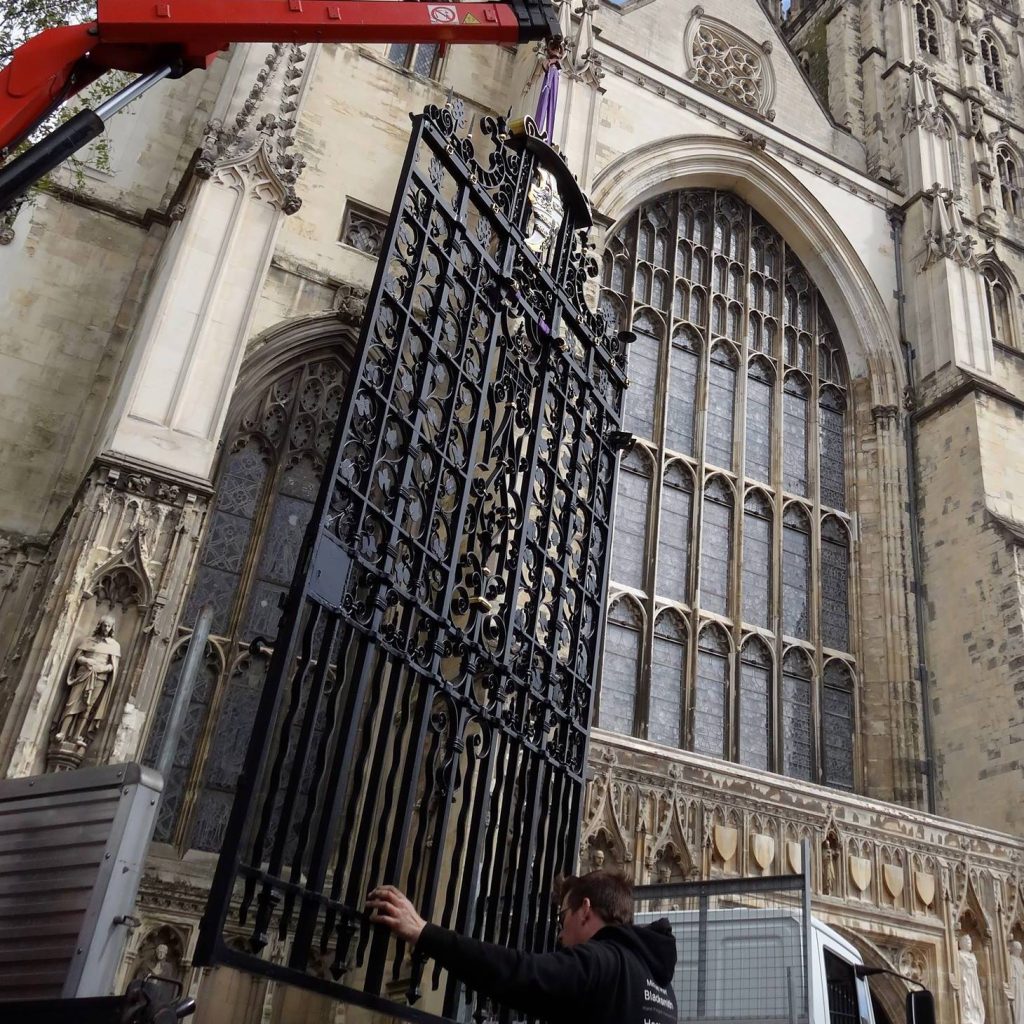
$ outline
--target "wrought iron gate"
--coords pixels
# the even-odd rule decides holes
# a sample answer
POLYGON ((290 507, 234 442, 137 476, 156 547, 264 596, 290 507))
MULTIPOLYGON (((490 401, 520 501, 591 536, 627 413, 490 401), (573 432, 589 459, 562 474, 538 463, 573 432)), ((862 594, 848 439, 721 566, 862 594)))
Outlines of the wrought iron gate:
POLYGON ((487 118, 480 124, 491 149, 486 167, 477 161, 457 104, 414 116, 413 133, 333 448, 282 619, 201 934, 197 962, 230 964, 415 1021, 463 1017, 472 1000, 438 968, 430 971, 361 913, 368 888, 383 881, 400 885, 428 919, 486 939, 528 948, 551 948, 556 926, 546 897, 554 877, 574 865, 590 715, 603 618, 626 337, 606 337, 603 317, 584 302, 584 283, 597 270, 587 250, 588 203, 564 163, 531 126, 487 118))

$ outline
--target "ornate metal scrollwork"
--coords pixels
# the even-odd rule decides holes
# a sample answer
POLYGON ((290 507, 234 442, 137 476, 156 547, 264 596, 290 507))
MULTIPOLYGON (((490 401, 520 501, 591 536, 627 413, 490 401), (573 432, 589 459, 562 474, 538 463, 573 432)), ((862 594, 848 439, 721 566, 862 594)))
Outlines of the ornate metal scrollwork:
POLYGON ((598 268, 588 249, 589 206, 568 169, 530 122, 483 119, 489 154, 479 161, 455 103, 418 115, 326 472, 283 616, 203 930, 199 962, 222 962, 322 991, 401 1018, 450 1019, 464 1015, 470 996, 438 968, 425 978, 423 963, 367 923, 360 910, 369 887, 383 881, 404 887, 428 919, 486 938, 534 949, 553 946, 555 926, 544 899, 556 874, 573 869, 578 839, 588 731, 603 614, 627 336, 607 334, 603 315, 584 302, 584 285, 598 268), (225 939, 241 927, 249 939, 245 953, 225 939), (389 1000, 397 984, 416 1011, 389 1000))

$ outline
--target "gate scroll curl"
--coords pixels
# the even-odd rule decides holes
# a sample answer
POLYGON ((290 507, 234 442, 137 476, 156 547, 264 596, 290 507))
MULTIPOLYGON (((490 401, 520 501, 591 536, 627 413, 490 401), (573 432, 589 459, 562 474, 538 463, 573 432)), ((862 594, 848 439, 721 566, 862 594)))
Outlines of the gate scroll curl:
POLYGON ((607 336, 603 315, 588 308, 583 287, 598 268, 588 250, 589 205, 565 164, 530 123, 485 118, 480 125, 490 147, 485 167, 466 136, 459 103, 417 115, 330 458, 285 607, 201 934, 197 963, 225 963, 410 1020, 509 1019, 508 1011, 482 1005, 437 967, 424 978, 424 964, 362 915, 365 893, 378 882, 405 888, 425 918, 479 937, 528 949, 552 948, 557 924, 544 898, 557 874, 572 870, 578 840, 589 723, 601 641, 627 336, 607 336))

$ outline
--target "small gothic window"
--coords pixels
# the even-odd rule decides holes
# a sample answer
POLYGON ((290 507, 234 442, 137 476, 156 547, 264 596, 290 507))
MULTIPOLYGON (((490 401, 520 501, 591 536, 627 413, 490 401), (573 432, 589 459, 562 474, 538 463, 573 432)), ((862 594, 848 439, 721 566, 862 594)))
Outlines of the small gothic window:
POLYGON ((650 500, 650 469, 647 458, 636 448, 621 463, 618 481, 618 495, 615 512, 615 530, 612 553, 612 578, 617 582, 639 589, 644 588, 647 517, 650 500))
POLYGON ((740 763, 755 768, 770 769, 770 712, 772 661, 768 646, 761 639, 753 638, 746 642, 741 650, 738 704, 738 759, 740 763))
POLYGON ((827 516, 822 525, 821 565, 820 569, 821 587, 821 629, 823 646, 842 651, 849 649, 849 536, 846 528, 836 516, 827 516))
POLYGON ((770 363, 765 359, 753 358, 749 365, 747 380, 747 395, 745 469, 747 477, 768 484, 772 478, 774 374, 770 363))
POLYGON ((1004 89, 1000 52, 998 44, 993 36, 989 33, 982 33, 980 40, 980 51, 984 77, 986 84, 996 92, 1003 93, 1004 89))
POLYGON ((1007 146, 1000 146, 996 151, 997 172, 1000 184, 1000 193, 1003 209, 1013 216, 1019 216, 1022 209, 1020 172, 1016 156, 1007 146))
POLYGON ((733 428, 736 386, 736 357, 734 349, 730 345, 721 342, 716 344, 711 354, 709 374, 707 425, 707 441, 706 458, 710 463, 729 470, 733 469, 733 428))
POLYGON ((824 750, 824 775, 827 783, 838 788, 852 790, 854 782, 853 761, 853 735, 854 721, 852 676, 849 666, 837 660, 833 660, 825 667, 821 714, 824 750))
MULTIPOLYGON (((642 676, 635 682, 638 712, 628 725, 635 735, 816 780, 842 777, 824 764, 818 667, 837 659, 851 667, 851 688, 857 679, 850 606, 856 552, 847 520, 851 396, 844 352, 834 321, 808 272, 777 231, 733 193, 691 188, 643 205, 608 238, 604 273, 607 281, 622 258, 621 281, 635 281, 641 267, 666 276, 667 310, 652 310, 643 286, 623 290, 621 319, 641 337, 630 355, 627 419, 644 440, 621 462, 610 574, 615 592, 635 588, 654 614, 634 626, 642 676), (786 636, 793 652, 788 661, 776 656, 786 636), (634 255, 641 244, 651 263, 634 255), (686 722, 682 735, 674 739, 678 721, 686 722)), ((606 290, 605 302, 621 298, 606 290)))
POLYGON ((394 65, 426 78, 436 78, 439 72, 444 50, 443 44, 434 43, 422 43, 420 44, 392 44, 387 50, 386 59, 394 65))
POLYGON ((667 612, 658 617, 655 627, 650 693, 650 706, 648 724, 648 738, 653 741, 676 747, 683 745, 681 732, 683 699, 686 675, 686 633, 682 618, 673 612, 667 612))
POLYGON ((729 671, 729 644, 723 630, 716 626, 707 626, 701 633, 698 645, 696 679, 693 714, 693 750, 699 753, 720 758, 727 756, 725 728, 729 671))
POLYGON ((661 349, 661 326, 650 313, 642 313, 635 321, 633 327, 636 337, 628 348, 628 368, 629 386, 625 395, 624 428, 638 436, 650 439, 654 436, 661 349))
POLYGON ((995 342, 1010 347, 1014 346, 1014 336, 1008 280, 999 267, 991 262, 984 264, 984 274, 991 339, 995 342))
POLYGON ((772 514, 770 505, 763 492, 752 490, 745 500, 743 524, 742 591, 743 621, 757 626, 768 627, 771 618, 772 560, 772 514))
POLYGON ((791 649, 784 657, 782 679, 782 735, 784 773, 792 777, 810 781, 813 777, 812 716, 812 673, 806 653, 797 649, 791 649))
POLYGON ((671 348, 670 363, 670 373, 666 404, 665 445, 669 448, 692 456, 694 452, 695 413, 697 400, 697 387, 701 348, 700 337, 695 329, 685 325, 674 334, 671 348))
POLYGON ((701 579, 701 603, 704 608, 720 614, 727 614, 729 601, 730 566, 732 554, 732 514, 733 502, 732 491, 720 477, 713 477, 705 489, 700 563, 701 579))
POLYGON ((657 581, 656 590, 658 595, 680 603, 688 601, 688 579, 690 560, 690 538, 693 496, 692 481, 688 471, 678 463, 674 463, 666 469, 662 498, 659 537, 657 581))
POLYGON ((810 597, 811 545, 810 528, 806 512, 797 504, 789 504, 783 516, 782 581, 782 620, 783 632, 787 635, 804 639, 810 639, 810 597))
POLYGON ((914 6, 918 46, 919 52, 935 56, 940 56, 939 40, 936 14, 932 6, 922 0, 918 0, 914 6))
POLYGON ((631 601, 624 599, 617 602, 610 611, 607 623, 599 711, 599 725, 603 728, 632 735, 634 727, 635 703, 640 670, 642 618, 631 601))

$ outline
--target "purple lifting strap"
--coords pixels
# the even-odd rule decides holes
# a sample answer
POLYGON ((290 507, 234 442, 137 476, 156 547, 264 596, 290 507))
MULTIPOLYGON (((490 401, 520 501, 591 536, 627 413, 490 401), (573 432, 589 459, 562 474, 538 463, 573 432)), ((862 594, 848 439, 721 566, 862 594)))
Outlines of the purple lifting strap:
POLYGON ((539 96, 535 120, 538 128, 542 131, 547 133, 549 139, 553 136, 554 128, 555 114, 557 106, 560 71, 557 62, 552 62, 545 71, 541 89, 539 96))

